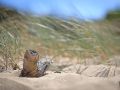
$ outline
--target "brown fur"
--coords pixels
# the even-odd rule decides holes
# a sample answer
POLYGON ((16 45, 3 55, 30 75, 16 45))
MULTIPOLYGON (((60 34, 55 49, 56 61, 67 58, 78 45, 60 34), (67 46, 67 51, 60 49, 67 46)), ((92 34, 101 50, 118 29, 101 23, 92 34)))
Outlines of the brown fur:
POLYGON ((26 50, 24 57, 23 64, 23 70, 21 71, 21 75, 19 76, 28 77, 38 77, 39 75, 37 68, 37 61, 39 60, 39 56, 37 52, 33 50, 26 50), (34 56, 34 54, 35 54, 35 55, 34 56))

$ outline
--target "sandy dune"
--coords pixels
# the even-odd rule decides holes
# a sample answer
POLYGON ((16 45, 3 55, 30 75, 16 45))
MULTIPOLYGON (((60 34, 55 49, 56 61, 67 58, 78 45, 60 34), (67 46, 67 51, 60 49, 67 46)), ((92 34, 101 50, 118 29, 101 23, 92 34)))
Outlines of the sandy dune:
POLYGON ((21 71, 10 71, 12 72, 8 72, 0 73, 0 90, 120 90, 120 75, 116 75, 118 76, 103 78, 105 77, 89 77, 84 75, 80 75, 75 73, 67 73, 61 72, 63 73, 58 73, 48 72, 48 74, 42 77, 36 78, 28 78, 18 77, 20 72, 21 71))
POLYGON ((71 73, 78 73, 78 74, 87 76, 92 77, 112 77, 120 75, 120 67, 113 66, 103 65, 84 65, 76 64, 78 65, 74 64, 76 65, 72 65, 63 69, 62 71, 68 73, 68 72, 71 73))
POLYGON ((24 84, 16 82, 16 81, 5 78, 0 78, 0 90, 33 90, 27 86, 24 85, 24 84))

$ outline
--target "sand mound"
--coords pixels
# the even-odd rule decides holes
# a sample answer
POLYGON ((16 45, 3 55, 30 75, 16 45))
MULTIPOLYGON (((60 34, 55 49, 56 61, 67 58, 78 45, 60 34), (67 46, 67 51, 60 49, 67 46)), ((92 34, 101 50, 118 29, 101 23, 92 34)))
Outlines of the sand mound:
POLYGON ((10 80, 6 78, 0 78, 0 90, 32 90, 30 87, 26 86, 25 85, 12 80, 10 80))
POLYGON ((115 76, 120 75, 120 67, 113 66, 101 65, 85 65, 87 66, 83 65, 77 64, 79 65, 73 65, 63 69, 63 72, 69 73, 67 72, 72 73, 76 73, 87 76, 92 77, 111 77, 115 76))
POLYGON ((56 73, 50 72, 46 75, 42 77, 36 78, 28 78, 18 77, 20 72, 21 71, 11 71, 13 72, 8 72, 0 73, 0 90, 120 90, 120 76, 113 77, 109 78, 97 77, 88 77, 74 73, 56 73))
POLYGON ((19 77, 20 71, 17 70, 17 71, 6 72, 0 73, 0 90, 91 90, 120 90, 120 68, 114 66, 96 65, 91 65, 87 66, 81 65, 73 65, 68 67, 64 69, 63 68, 63 72, 59 73, 50 72, 49 70, 48 74, 42 77, 37 78, 33 78, 19 77))

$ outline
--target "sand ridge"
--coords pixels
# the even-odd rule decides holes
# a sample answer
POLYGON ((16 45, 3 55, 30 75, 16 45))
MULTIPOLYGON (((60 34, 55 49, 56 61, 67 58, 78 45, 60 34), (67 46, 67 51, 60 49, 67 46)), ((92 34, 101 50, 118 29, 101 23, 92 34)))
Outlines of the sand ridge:
POLYGON ((82 75, 73 72, 71 73, 72 72, 65 73, 67 72, 55 73, 51 71, 47 72, 47 74, 45 76, 37 78, 33 78, 19 77, 20 71, 16 70, 17 71, 13 71, 0 73, 0 90, 120 90, 120 75, 119 75, 112 77, 98 77, 82 75))

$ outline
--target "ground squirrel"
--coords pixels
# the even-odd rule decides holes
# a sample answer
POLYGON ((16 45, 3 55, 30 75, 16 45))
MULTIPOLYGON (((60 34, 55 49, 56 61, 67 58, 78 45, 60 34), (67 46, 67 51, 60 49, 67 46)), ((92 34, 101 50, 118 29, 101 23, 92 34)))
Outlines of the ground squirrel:
POLYGON ((39 56, 38 52, 37 52, 34 50, 26 50, 24 57, 23 64, 23 70, 21 72, 20 76, 25 77, 38 77, 43 76, 45 72, 50 64, 50 61, 49 61, 45 59, 43 59, 39 60, 39 56))

